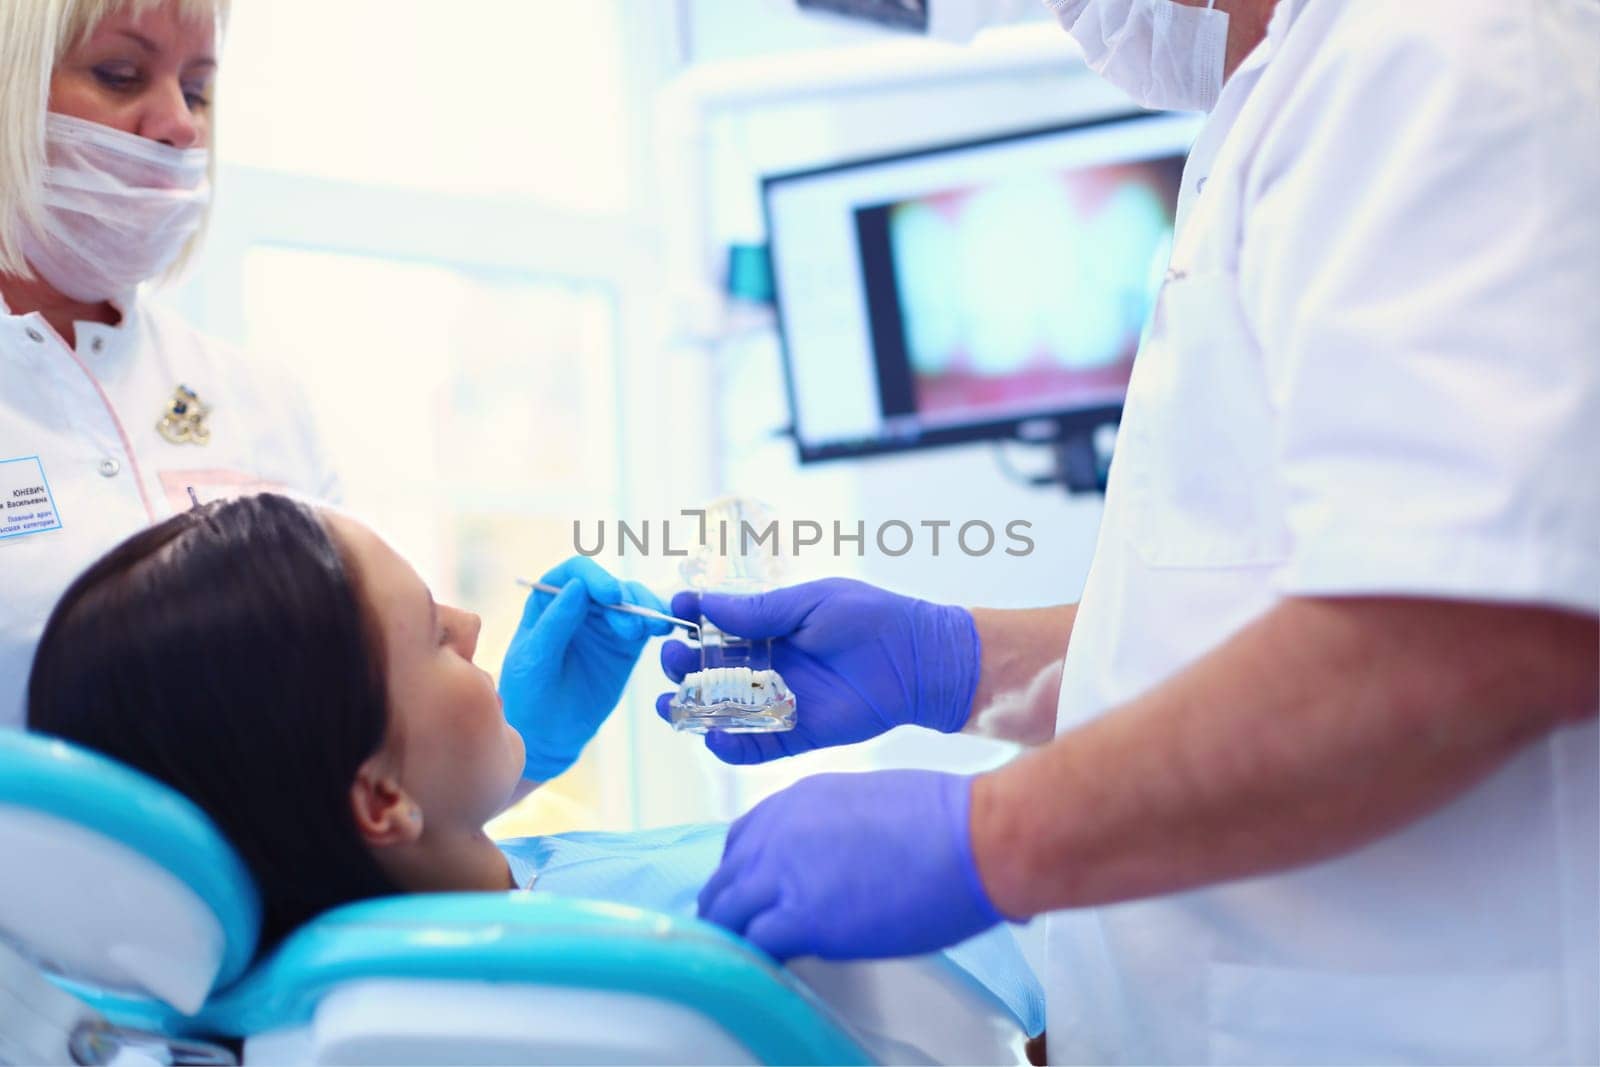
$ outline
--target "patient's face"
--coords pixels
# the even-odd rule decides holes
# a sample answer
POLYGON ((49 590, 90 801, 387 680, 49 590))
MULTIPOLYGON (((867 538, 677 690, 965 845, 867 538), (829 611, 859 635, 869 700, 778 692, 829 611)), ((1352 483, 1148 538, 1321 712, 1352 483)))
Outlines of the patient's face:
POLYGON ((390 722, 385 747, 398 771, 400 785, 421 810, 427 827, 434 830, 475 830, 507 805, 524 767, 524 742, 506 721, 492 677, 472 662, 481 623, 478 615, 435 602, 426 584, 409 564, 370 529, 347 517, 325 512, 324 519, 357 570, 369 617, 377 621, 384 648, 390 722))

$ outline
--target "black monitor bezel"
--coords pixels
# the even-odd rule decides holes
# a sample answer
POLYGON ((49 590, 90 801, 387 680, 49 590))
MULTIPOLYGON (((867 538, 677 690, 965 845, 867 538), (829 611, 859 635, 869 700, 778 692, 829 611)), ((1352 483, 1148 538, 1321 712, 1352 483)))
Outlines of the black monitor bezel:
POLYGON ((771 192, 779 184, 846 171, 889 164, 1119 124, 1173 118, 1169 111, 1123 111, 1073 122, 1026 128, 995 135, 944 143, 761 176, 762 212, 772 266, 773 304, 790 419, 788 433, 795 442, 799 463, 804 464, 900 453, 983 441, 1020 440, 1044 443, 1058 441, 1120 419, 1122 404, 1118 403, 1032 412, 920 432, 914 439, 897 440, 880 436, 867 440, 812 446, 802 440, 799 430, 799 412, 790 345, 785 325, 782 286, 776 267, 776 240, 772 223, 771 192))

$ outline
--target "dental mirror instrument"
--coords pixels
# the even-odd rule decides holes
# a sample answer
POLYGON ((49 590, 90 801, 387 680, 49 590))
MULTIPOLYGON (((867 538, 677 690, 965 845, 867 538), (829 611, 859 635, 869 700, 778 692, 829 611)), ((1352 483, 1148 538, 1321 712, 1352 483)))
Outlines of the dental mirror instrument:
MULTIPOLYGON (((665 622, 690 631, 698 641, 700 635, 700 627, 698 623, 632 604, 622 603, 613 605, 596 603, 596 606, 609 610, 665 622)), ((549 584, 518 577, 516 581, 519 585, 535 590, 553 595, 561 594, 563 588, 549 584)))

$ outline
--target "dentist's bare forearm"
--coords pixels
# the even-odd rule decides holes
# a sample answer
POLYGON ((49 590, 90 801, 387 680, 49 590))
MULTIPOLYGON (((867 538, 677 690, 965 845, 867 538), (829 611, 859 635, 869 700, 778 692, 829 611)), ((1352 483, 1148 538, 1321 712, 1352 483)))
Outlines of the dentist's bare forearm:
POLYGON ((1433 810, 1481 779, 1529 741, 1600 707, 1600 627, 1594 617, 1538 608, 1415 600, 1352 598, 1288 600, 1152 692, 977 780, 973 794, 972 842, 980 871, 996 907, 1012 917, 1161 894, 1318 861, 1360 846, 1433 810))
POLYGON ((1033 745, 1046 743, 1054 734, 1061 671, 1077 609, 1075 604, 1033 609, 1009 610, 974 608, 972 613, 982 647, 979 682, 971 714, 963 731, 1033 745))

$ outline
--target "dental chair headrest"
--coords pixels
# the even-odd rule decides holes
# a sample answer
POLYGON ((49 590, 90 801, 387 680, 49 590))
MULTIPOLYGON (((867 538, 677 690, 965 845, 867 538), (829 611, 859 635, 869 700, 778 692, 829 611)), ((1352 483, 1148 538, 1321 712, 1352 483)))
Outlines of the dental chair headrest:
POLYGON ((122 764, 56 739, 0 727, 0 860, 6 869, 0 880, 0 934, 53 974, 96 989, 152 996, 185 1014, 196 1012, 210 991, 239 977, 252 957, 260 931, 260 899, 245 865, 207 817, 192 803, 168 787, 122 764))

